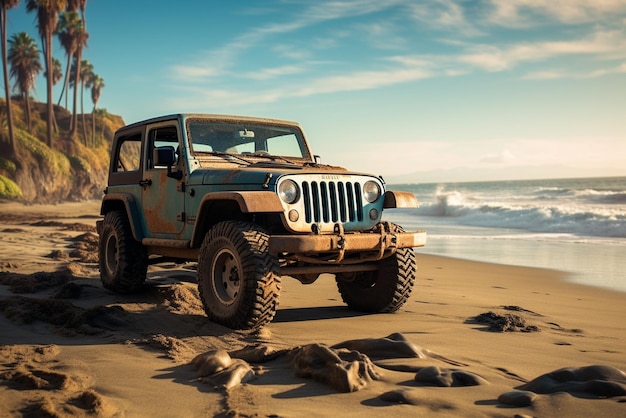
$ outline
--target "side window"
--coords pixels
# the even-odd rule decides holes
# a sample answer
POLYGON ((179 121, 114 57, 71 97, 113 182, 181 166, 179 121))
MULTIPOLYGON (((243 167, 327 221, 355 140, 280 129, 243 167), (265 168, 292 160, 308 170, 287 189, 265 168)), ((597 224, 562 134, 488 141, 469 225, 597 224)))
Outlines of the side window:
POLYGON ((139 133, 126 137, 120 139, 119 149, 115 163, 113 167, 113 172, 127 172, 138 171, 140 168, 141 144, 141 134, 139 133))
POLYGON ((131 132, 117 138, 115 152, 111 160, 111 174, 109 177, 108 185, 112 186, 121 185, 127 185, 138 184, 142 178, 141 161, 142 143, 143 139, 142 130, 136 129, 131 132))
POLYGON ((147 169, 164 169, 168 167, 164 166, 157 166, 155 161, 153 161, 154 157, 154 149, 165 146, 169 146, 173 147, 178 157, 179 149, 178 132, 176 126, 172 125, 173 126, 163 126, 151 129, 148 134, 149 139, 147 149, 147 169))

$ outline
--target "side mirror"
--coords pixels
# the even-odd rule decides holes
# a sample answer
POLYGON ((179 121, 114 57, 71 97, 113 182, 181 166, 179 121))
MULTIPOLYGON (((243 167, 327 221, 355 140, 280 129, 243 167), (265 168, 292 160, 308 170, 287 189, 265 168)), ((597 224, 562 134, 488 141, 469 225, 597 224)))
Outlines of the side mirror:
POLYGON ((162 146, 154 149, 153 154, 154 167, 161 166, 167 166, 167 176, 178 180, 182 179, 183 175, 182 171, 172 171, 172 167, 176 164, 176 154, 175 150, 173 146, 162 146))
POLYGON ((176 162, 176 155, 175 150, 173 146, 162 146, 154 149, 153 152, 153 156, 154 166, 164 166, 169 167, 173 166, 176 162))

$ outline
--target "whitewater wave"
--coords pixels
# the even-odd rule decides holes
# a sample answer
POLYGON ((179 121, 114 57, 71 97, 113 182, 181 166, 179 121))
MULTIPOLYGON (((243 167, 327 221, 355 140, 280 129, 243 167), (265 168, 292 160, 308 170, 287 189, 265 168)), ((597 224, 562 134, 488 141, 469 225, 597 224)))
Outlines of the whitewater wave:
POLYGON ((574 200, 585 203, 594 204, 604 204, 613 205, 626 204, 626 191, 597 190, 591 189, 578 190, 565 188, 542 188, 535 192, 536 200, 553 200, 556 198, 565 198, 569 200, 574 200))
POLYGON ((478 198, 474 195, 469 198, 459 191, 448 191, 437 189, 434 201, 421 204, 415 215, 437 217, 454 218, 454 222, 461 225, 497 228, 512 228, 537 233, 564 233, 582 236, 626 238, 626 208, 618 205, 626 200, 626 193, 600 192, 589 190, 567 191, 563 189, 542 190, 535 193, 535 198, 510 198, 500 201, 493 199, 478 198), (538 193, 545 195, 552 194, 551 198, 536 199, 538 193), (555 198, 557 194, 562 198, 555 198), (568 194, 571 198, 565 199, 568 194))

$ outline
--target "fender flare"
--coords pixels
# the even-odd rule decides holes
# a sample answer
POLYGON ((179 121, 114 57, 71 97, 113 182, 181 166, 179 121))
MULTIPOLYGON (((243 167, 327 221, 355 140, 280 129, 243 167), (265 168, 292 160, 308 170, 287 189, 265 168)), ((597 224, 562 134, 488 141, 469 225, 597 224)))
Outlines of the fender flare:
POLYGON ((242 191, 240 192, 218 192, 208 193, 204 195, 200 203, 199 212, 203 211, 203 206, 209 202, 220 200, 221 201, 229 200, 237 203, 242 213, 270 213, 283 212, 284 209, 277 194, 270 191, 242 191))
POLYGON ((193 247, 202 242, 204 233, 206 229, 203 222, 204 217, 202 215, 212 203, 222 202, 227 201, 236 203, 241 213, 251 214, 256 213, 284 213, 284 208, 277 194, 271 191, 242 191, 232 192, 226 191, 224 192, 213 192, 205 194, 200 202, 196 216, 196 223, 191 241, 193 247))
POLYGON ((413 193, 401 191, 395 191, 387 190, 384 195, 384 203, 383 208, 418 208, 419 206, 418 201, 416 197, 413 193))
POLYGON ((106 194, 103 198, 101 206, 100 214, 103 215, 113 210, 119 210, 120 203, 123 204, 128 219, 130 224, 133 236, 137 241, 141 241, 145 235, 143 229, 139 220, 142 219, 139 214, 139 207, 134 196, 128 193, 112 193, 110 194, 106 194))

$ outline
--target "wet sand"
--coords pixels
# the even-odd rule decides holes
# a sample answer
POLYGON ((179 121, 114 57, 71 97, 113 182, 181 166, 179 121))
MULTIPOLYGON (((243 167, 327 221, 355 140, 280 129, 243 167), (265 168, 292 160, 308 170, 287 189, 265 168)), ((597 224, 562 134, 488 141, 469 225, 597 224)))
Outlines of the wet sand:
POLYGON ((135 295, 116 295, 102 288, 96 263, 98 202, 27 206, 11 203, 0 203, 0 416, 273 416, 290 417, 333 416, 609 416, 626 416, 626 294, 569 283, 562 272, 475 262, 418 254, 418 280, 408 303, 395 314, 366 315, 346 309, 330 275, 309 286, 284 277, 279 310, 273 322, 259 331, 234 331, 207 321, 197 294, 194 263, 152 265, 144 291, 135 295))

